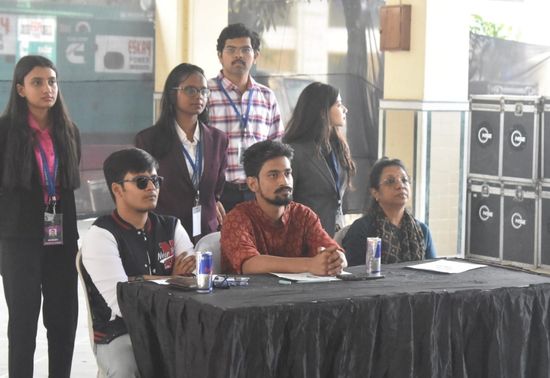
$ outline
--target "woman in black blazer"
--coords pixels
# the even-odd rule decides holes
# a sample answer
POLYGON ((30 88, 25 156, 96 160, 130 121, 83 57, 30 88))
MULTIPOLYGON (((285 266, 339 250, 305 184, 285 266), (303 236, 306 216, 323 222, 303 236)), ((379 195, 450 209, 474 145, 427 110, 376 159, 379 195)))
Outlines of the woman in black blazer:
POLYGON ((138 133, 135 140, 136 147, 146 150, 159 161, 159 175, 165 177, 159 196, 156 213, 177 216, 191 238, 196 241, 202 236, 216 231, 223 221, 225 209, 219 200, 223 189, 227 160, 226 155, 228 140, 226 134, 207 125, 208 121, 206 105, 210 91, 207 87, 207 82, 202 69, 192 64, 182 63, 175 67, 167 77, 161 101, 161 113, 156 124, 138 133))
POLYGON ((0 268, 9 315, 8 327, 9 347, 9 376, 32 377, 37 323, 43 296, 43 320, 48 336, 49 377, 69 377, 78 315, 76 258, 78 234, 77 230, 74 191, 79 185, 80 140, 78 130, 70 120, 57 85, 57 70, 51 61, 41 56, 24 56, 15 66, 9 102, 0 120, 0 268))
POLYGON ((355 174, 355 165, 351 157, 349 148, 342 130, 345 125, 347 109, 343 104, 338 90, 332 86, 318 82, 314 82, 306 87, 300 95, 291 118, 286 128, 283 141, 291 145, 295 152, 292 164, 294 182, 293 199, 311 208, 319 217, 324 228, 331 236, 343 226, 342 198, 351 181, 351 177, 355 174))

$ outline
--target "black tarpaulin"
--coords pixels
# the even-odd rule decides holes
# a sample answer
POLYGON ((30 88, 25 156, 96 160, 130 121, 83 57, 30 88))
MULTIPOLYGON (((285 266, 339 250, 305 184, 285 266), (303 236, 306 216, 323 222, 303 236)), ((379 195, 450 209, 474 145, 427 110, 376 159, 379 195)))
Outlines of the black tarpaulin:
MULTIPOLYGON (((207 295, 181 291, 152 283, 123 283, 118 286, 119 303, 129 329, 139 367, 143 377, 410 377, 548 377, 550 349, 550 278, 494 267, 479 269, 456 275, 446 275, 406 269, 403 264, 384 265, 386 278, 381 280, 307 284, 280 285, 277 278, 269 276, 252 276, 249 286, 216 291, 207 295)), ((349 270, 361 270, 361 266, 349 270)))

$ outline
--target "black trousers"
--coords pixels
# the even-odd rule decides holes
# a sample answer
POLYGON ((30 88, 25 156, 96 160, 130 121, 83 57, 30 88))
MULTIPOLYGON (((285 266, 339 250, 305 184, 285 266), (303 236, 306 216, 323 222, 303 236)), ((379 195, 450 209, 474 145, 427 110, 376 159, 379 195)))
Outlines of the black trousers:
POLYGON ((8 324, 9 354, 9 378, 32 378, 38 319, 43 296, 43 322, 47 331, 49 366, 49 377, 70 377, 75 336, 78 317, 77 276, 75 265, 76 246, 42 246, 42 239, 11 239, 0 241, 0 272, 2 276, 9 317, 8 324))
POLYGON ((224 184, 224 188, 220 200, 222 203, 226 212, 228 212, 239 203, 250 200, 255 198, 255 194, 247 188, 246 184, 239 184, 239 185, 227 182, 224 184))

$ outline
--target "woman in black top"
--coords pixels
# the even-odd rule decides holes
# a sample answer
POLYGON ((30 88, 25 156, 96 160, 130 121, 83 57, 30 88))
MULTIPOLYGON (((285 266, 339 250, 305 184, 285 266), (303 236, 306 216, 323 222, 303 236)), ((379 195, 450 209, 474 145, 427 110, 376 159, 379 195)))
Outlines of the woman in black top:
POLYGON ((294 182, 293 199, 311 208, 319 217, 324 228, 331 236, 343 226, 342 200, 346 189, 350 186, 351 178, 355 173, 355 165, 352 159, 343 129, 346 123, 347 108, 343 104, 338 90, 332 86, 318 82, 314 82, 306 87, 300 95, 291 118, 286 128, 283 141, 291 145, 295 153, 292 165, 294 182))
POLYGON ((0 121, 0 266, 9 316, 8 327, 9 349, 9 377, 32 377, 37 323, 43 296, 43 322, 48 332, 49 377, 69 377, 70 373, 78 313, 77 288, 77 273, 75 267, 78 234, 77 230, 74 191, 79 185, 80 140, 78 130, 70 120, 57 85, 57 70, 51 61, 41 56, 25 56, 19 60, 15 67, 9 101, 0 121))
POLYGON ((436 258, 436 252, 429 228, 423 223, 416 219, 406 207, 411 188, 410 178, 402 161, 398 159, 390 159, 383 157, 373 165, 369 178, 369 187, 372 198, 370 208, 364 216, 353 223, 343 240, 343 246, 345 250, 349 266, 366 264, 366 246, 368 237, 377 237, 381 238, 382 247, 381 252, 381 262, 384 264, 436 258))

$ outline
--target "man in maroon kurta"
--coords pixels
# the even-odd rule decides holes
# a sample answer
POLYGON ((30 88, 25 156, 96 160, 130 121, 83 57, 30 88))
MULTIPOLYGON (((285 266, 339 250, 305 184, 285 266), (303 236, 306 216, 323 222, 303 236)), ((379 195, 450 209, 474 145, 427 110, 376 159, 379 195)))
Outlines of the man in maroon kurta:
POLYGON ((237 205, 227 216, 221 231, 222 268, 225 272, 243 274, 275 272, 283 272, 292 273, 307 272, 319 275, 335 275, 340 273, 347 264, 344 254, 338 245, 323 229, 317 215, 307 207, 292 201, 292 186, 293 182, 290 162, 293 156, 292 148, 282 143, 268 140, 254 144, 245 151, 243 163, 249 188, 255 193, 256 199, 237 205))

